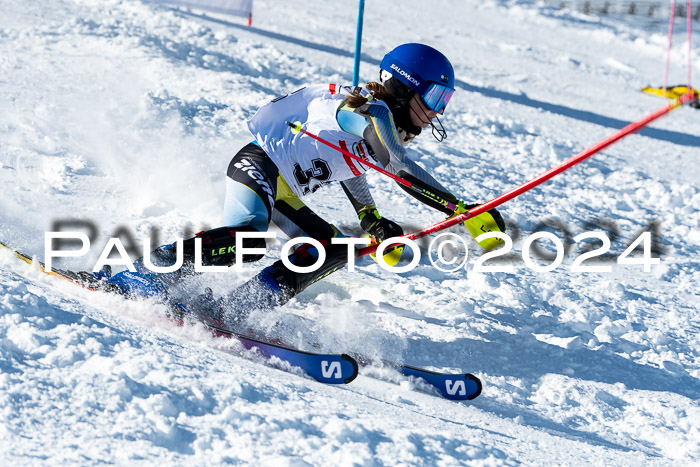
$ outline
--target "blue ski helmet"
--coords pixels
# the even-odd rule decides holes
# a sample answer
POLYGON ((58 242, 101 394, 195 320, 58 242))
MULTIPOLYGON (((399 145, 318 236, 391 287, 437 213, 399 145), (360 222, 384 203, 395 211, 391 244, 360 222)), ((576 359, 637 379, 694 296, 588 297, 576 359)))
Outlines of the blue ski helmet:
POLYGON ((436 112, 441 112, 446 106, 454 92, 454 70, 448 59, 439 51, 429 46, 416 43, 409 43, 398 46, 384 56, 379 68, 385 70, 420 96, 427 107, 436 112))

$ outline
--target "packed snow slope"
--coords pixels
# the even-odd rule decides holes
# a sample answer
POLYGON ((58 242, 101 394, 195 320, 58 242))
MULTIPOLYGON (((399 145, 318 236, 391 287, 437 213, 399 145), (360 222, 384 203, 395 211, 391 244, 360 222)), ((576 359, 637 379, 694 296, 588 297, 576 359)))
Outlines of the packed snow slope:
MULTIPOLYGON (((512 465, 516 464, 683 465, 700 461, 700 230, 700 112, 685 107, 502 207, 515 245, 505 261, 489 260, 487 266, 513 266, 511 272, 478 272, 473 269, 481 254, 471 239, 468 265, 454 272, 440 272, 424 254, 415 271, 390 274, 365 257, 354 272, 342 270, 309 288, 277 312, 256 318, 261 328, 285 319, 291 329, 304 318, 316 324, 296 328, 299 345, 312 333, 330 351, 357 351, 441 370, 471 372, 483 379, 484 393, 472 403, 454 403, 421 392, 409 381, 388 382, 362 376, 346 387, 331 387, 228 352, 229 341, 211 338, 201 326, 177 327, 162 319, 162 306, 89 292, 43 275, 5 254, 0 261, 0 464, 132 463, 212 465, 225 462, 276 465, 512 465), (561 266, 540 273, 521 259, 525 239, 535 231, 550 231, 570 246, 561 266), (600 229, 613 241, 605 261, 587 260, 585 266, 610 266, 609 272, 573 272, 572 265, 585 249, 602 244, 591 239, 573 243, 573 236, 600 229), (614 261, 644 231, 653 232, 653 251, 661 263, 650 268, 614 261)), ((246 28, 239 19, 211 18, 136 1, 0 0, 0 240, 43 259, 44 232, 55 229, 84 231, 94 237, 89 255, 59 262, 59 266, 90 270, 109 237, 118 235, 136 256, 146 237, 161 243, 221 222, 225 171, 232 154, 251 139, 245 123, 263 103, 310 83, 351 83, 356 11, 353 2, 255 0, 254 27, 246 28)), ((444 52, 454 63, 459 86, 443 119, 449 139, 439 144, 427 133, 410 148, 412 157, 467 202, 490 200, 665 104, 663 100, 638 92, 643 85, 662 85, 667 24, 645 18, 588 16, 521 1, 403 1, 398 9, 394 2, 366 3, 361 81, 377 80, 379 59, 392 47, 410 41, 429 43, 444 52)), ((368 175, 381 212, 411 230, 441 220, 441 215, 423 206, 378 174, 368 175)), ((327 186, 305 200, 321 215, 348 233, 359 233, 353 210, 337 186, 327 186)), ((280 242, 271 245, 269 258, 237 275, 234 271, 198 278, 193 287, 208 285, 223 294, 278 257, 280 242)), ((670 84, 684 84, 687 40, 678 24, 672 50, 670 84)), ((700 76, 700 34, 693 34, 692 75, 700 76)), ((539 267, 552 263, 532 256, 539 267)), ((553 251, 546 238, 537 245, 553 251)))

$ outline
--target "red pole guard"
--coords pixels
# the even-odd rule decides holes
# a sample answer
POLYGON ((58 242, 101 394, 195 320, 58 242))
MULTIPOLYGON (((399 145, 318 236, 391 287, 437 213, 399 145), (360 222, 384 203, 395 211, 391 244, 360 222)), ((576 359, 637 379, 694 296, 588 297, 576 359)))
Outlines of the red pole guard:
POLYGON ((296 131, 298 131, 340 152, 346 156, 358 161, 362 164, 374 169, 407 187, 412 189, 416 192, 431 199, 432 200, 442 204, 453 211, 457 209, 457 205, 446 200, 439 196, 434 194, 411 183, 407 180, 392 174, 389 172, 357 156, 342 148, 337 146, 330 142, 301 128, 300 124, 294 124, 287 121, 286 124, 296 131))
POLYGON ((349 152, 318 136, 303 129, 300 125, 296 125, 290 122, 284 122, 293 129, 298 131, 320 142, 365 165, 370 167, 406 186, 410 188, 414 186, 410 182, 387 171, 369 162, 354 154, 349 152))
MULTIPOLYGON (((588 158, 623 138, 676 108, 694 99, 694 94, 690 91, 677 100, 636 122, 631 123, 616 133, 572 157, 560 165, 551 169, 513 189, 493 199, 462 214, 447 219, 415 232, 401 236, 408 239, 414 240, 451 227, 500 205, 535 187, 588 158)), ((374 244, 358 250, 356 257, 364 256, 375 252, 379 244, 374 244)))

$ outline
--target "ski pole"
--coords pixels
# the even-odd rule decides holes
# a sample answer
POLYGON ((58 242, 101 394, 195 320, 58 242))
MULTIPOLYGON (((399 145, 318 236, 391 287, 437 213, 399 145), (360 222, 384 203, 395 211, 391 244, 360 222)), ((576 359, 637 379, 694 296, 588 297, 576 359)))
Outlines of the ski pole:
POLYGON ((293 131, 302 133, 340 152, 344 155, 353 159, 387 176, 418 193, 428 198, 433 201, 445 206, 453 211, 457 209, 457 205, 428 190, 417 186, 405 179, 395 175, 336 145, 302 128, 300 122, 293 123, 285 121, 286 124, 291 127, 293 131))
MULTIPOLYGON (((695 98, 692 92, 688 92, 673 102, 652 113, 640 120, 629 124, 616 133, 577 154, 558 166, 551 169, 513 189, 493 199, 466 212, 434 224, 423 229, 412 233, 403 235, 403 238, 414 240, 451 227, 465 221, 502 204, 537 186, 597 153, 628 135, 680 106, 693 101, 695 98)), ((375 252, 379 244, 374 244, 358 250, 356 257, 364 256, 375 252)))

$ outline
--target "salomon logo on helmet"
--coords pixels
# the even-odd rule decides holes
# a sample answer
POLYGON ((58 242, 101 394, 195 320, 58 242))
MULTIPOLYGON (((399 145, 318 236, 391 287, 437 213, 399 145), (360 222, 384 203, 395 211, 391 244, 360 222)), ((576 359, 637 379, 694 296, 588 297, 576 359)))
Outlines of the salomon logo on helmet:
POLYGON ((408 43, 397 47, 384 56, 379 68, 388 72, 418 94, 423 95, 433 83, 444 85, 447 88, 454 90, 454 70, 449 60, 439 51, 429 46, 415 43, 408 43))
POLYGON ((416 86, 420 86, 420 82, 413 77, 408 73, 395 64, 391 64, 390 67, 391 69, 396 71, 399 75, 404 77, 407 80, 412 83, 416 86))

